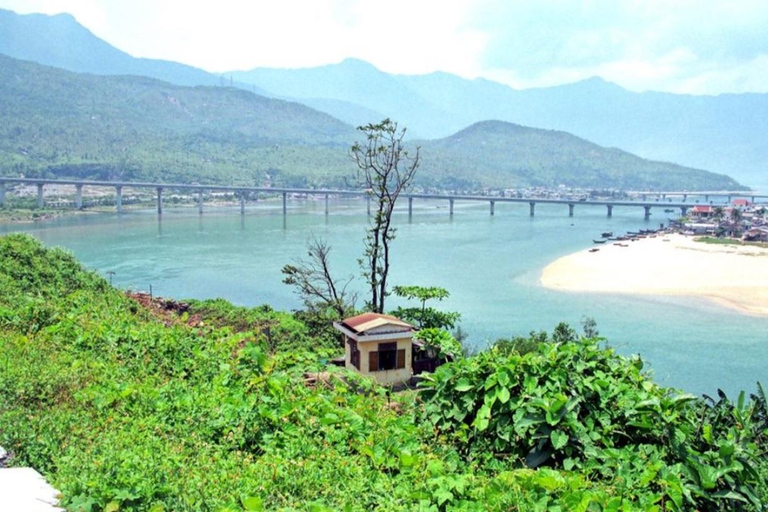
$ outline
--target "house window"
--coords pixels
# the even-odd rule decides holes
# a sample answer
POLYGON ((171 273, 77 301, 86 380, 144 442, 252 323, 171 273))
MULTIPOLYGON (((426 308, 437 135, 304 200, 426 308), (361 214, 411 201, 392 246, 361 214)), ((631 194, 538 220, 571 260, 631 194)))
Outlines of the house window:
POLYGON ((405 368, 405 349, 398 350, 396 342, 391 343, 382 343, 378 344, 378 351, 369 352, 369 371, 384 371, 388 370, 401 369, 405 368))
POLYGON ((356 341, 352 339, 347 339, 348 343, 350 347, 350 360, 352 365, 359 370, 360 368, 360 352, 356 341))

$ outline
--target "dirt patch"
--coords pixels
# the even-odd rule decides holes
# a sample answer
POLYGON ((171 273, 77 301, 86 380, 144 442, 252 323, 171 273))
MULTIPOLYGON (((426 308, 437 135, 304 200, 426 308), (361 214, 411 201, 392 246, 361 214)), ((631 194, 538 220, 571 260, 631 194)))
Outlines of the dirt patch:
POLYGON ((134 300, 155 317, 167 326, 176 325, 183 323, 191 327, 203 327, 204 325, 201 315, 196 314, 184 316, 189 310, 190 306, 186 303, 160 297, 154 297, 147 293, 143 292, 136 292, 126 291, 126 296, 134 300))

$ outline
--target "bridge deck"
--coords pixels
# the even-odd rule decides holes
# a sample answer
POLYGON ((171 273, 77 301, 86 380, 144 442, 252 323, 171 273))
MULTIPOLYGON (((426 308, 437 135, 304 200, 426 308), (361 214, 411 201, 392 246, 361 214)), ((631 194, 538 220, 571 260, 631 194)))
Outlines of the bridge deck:
MULTIPOLYGON (((366 190, 334 189, 290 188, 257 187, 196 184, 140 182, 55 179, 0 178, 0 184, 15 183, 29 185, 70 185, 78 187, 86 186, 119 188, 141 188, 161 190, 200 191, 231 192, 251 192, 271 194, 296 194, 346 196, 367 196, 366 190)), ((543 198, 525 198, 493 196, 413 193, 415 194, 403 194, 403 197, 427 199, 520 203, 606 206, 628 206, 682 208, 688 208, 695 205, 695 202, 673 201, 601 200, 587 200, 543 198)), ((689 195, 703 195, 706 193, 696 192, 689 195)), ((740 196, 753 197, 742 192, 740 196)), ((657 192, 649 194, 662 194, 657 192)))

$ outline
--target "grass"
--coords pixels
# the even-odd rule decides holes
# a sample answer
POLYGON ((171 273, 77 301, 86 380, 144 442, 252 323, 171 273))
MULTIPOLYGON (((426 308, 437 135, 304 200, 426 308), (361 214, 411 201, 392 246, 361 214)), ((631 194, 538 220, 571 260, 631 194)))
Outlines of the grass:
POLYGON ((768 243, 762 242, 748 242, 737 239, 730 238, 708 237, 700 237, 695 239, 696 242, 707 243, 705 244, 722 245, 747 246, 751 247, 768 248, 768 243))

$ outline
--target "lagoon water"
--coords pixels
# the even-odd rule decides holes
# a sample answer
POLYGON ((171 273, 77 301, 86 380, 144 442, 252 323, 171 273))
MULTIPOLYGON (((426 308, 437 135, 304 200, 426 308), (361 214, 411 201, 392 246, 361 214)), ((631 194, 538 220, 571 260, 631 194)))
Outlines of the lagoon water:
MULTIPOLYGON (((602 207, 576 206, 575 216, 569 219, 566 206, 537 205, 535 218, 528 217, 528 205, 496 203, 496 215, 490 217, 487 204, 457 204, 454 217, 448 215, 447 202, 416 201, 412 218, 404 210, 396 213, 397 238, 393 246, 392 284, 443 286, 452 294, 440 307, 462 312, 461 326, 469 335, 468 342, 479 349, 495 338, 526 334, 531 331, 551 330, 562 320, 579 329, 583 316, 594 317, 601 335, 622 354, 640 354, 659 382, 695 393, 714 394, 719 387, 731 395, 742 389, 752 393, 758 380, 768 385, 768 319, 741 315, 700 299, 566 293, 543 289, 538 283, 542 268, 559 257, 584 248, 603 231, 623 232, 655 227, 667 219, 661 209, 654 209, 650 222, 642 220, 642 208, 616 207, 610 219, 602 207)), ((281 282, 280 267, 303 256, 308 237, 324 237, 333 247, 332 259, 336 275, 360 275, 356 260, 361 256, 366 218, 364 202, 351 200, 334 202, 327 217, 321 200, 289 203, 289 214, 284 218, 280 204, 265 201, 248 208, 243 217, 236 208, 208 208, 202 217, 193 209, 167 209, 160 220, 153 211, 71 216, 29 225, 0 225, 0 233, 28 231, 48 245, 68 248, 89 268, 105 275, 112 271, 115 286, 148 291, 151 284, 154 294, 178 299, 222 297, 242 305, 269 304, 278 309, 295 309, 301 305, 291 288, 281 282)), ((393 297, 388 305, 398 305, 393 297)))

